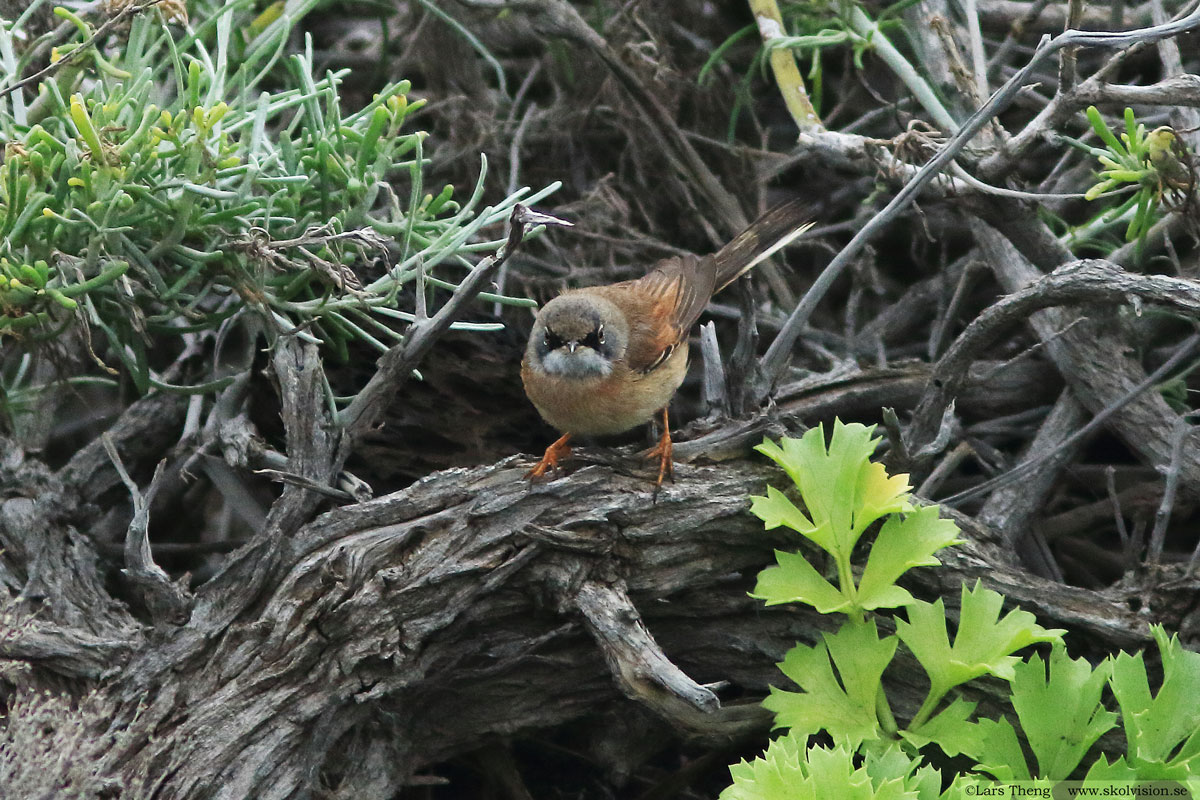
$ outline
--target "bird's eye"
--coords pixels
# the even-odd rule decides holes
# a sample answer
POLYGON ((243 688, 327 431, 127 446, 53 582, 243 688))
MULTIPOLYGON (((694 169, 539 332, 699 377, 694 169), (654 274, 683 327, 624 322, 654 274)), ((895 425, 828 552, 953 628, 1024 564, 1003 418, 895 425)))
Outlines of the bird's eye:
POLYGON ((547 350, 556 350, 564 345, 564 340, 559 336, 550 330, 546 330, 544 337, 544 345, 547 350))
POLYGON ((604 342, 603 326, 597 327, 597 329, 586 335, 582 342, 583 345, 598 351, 604 342))

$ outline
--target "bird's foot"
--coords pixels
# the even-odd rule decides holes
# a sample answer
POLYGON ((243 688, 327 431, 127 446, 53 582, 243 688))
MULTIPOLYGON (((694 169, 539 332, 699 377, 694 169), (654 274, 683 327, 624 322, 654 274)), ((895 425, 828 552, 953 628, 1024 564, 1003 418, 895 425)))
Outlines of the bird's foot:
POLYGON ((571 449, 568 443, 572 434, 565 434, 547 448, 541 460, 525 474, 525 478, 531 480, 543 477, 546 473, 558 466, 559 460, 570 457, 571 449))
POLYGON ((673 443, 668 429, 664 426, 662 434, 657 445, 645 453, 645 458, 649 460, 658 459, 659 469, 655 487, 656 493, 667 477, 674 483, 673 460, 673 443))

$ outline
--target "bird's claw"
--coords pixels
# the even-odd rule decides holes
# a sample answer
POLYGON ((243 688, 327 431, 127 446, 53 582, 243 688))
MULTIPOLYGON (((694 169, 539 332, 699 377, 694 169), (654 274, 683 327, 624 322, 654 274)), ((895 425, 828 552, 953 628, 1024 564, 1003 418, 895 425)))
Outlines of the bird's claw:
POLYGON ((662 485, 665 478, 674 483, 673 456, 673 443, 668 430, 664 430, 657 445, 645 453, 645 458, 649 460, 657 458, 659 462, 659 469, 657 479, 655 484, 656 490, 662 485))
POLYGON ((571 434, 565 434, 548 447, 540 461, 524 475, 524 479, 534 480, 542 477, 551 470, 557 468, 559 461, 570 457, 571 449, 568 444, 571 434))

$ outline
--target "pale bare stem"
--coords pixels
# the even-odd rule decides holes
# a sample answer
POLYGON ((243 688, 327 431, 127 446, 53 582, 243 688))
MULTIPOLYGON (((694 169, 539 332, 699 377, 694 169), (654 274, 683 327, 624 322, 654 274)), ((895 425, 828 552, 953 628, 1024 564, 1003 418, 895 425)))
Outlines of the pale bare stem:
MULTIPOLYGON (((1059 95, 1073 89, 1078 80, 1076 64, 1076 58, 1078 47, 1074 46, 1064 47, 1060 56, 1059 73, 1059 95)), ((1078 28, 1083 18, 1084 5, 1083 0, 1069 0, 1066 24, 1066 30, 1078 28)))
POLYGON ((984 47, 976 0, 964 0, 964 9, 969 35, 972 61, 976 90, 980 98, 988 96, 990 92, 988 77, 988 64, 984 47))
POLYGON ((972 74, 972 70, 963 60, 956 41, 950 28, 950 24, 944 17, 934 16, 928 23, 937 36, 949 63, 951 73, 960 91, 970 99, 973 108, 978 108, 983 102, 984 94, 979 91, 976 76, 972 74))
POLYGON ((772 41, 785 35, 780 11, 775 0, 749 0, 749 4, 764 44, 769 48, 769 62, 778 87, 792 117, 801 132, 812 130, 825 130, 809 98, 792 49, 781 47, 771 47, 772 41))
POLYGON ((176 624, 186 622, 190 612, 192 599, 184 581, 173 583, 165 571, 154 562, 148 536, 150 507, 160 487, 166 461, 160 461, 156 468, 148 490, 143 494, 126 469, 113 439, 108 432, 101 435, 101 442, 116 471, 130 493, 134 516, 128 526, 123 550, 125 561, 124 575, 141 591, 143 602, 155 621, 176 624))
POLYGON ((1154 105, 1167 106, 1176 109, 1200 109, 1200 76, 1189 74, 1180 74, 1149 85, 1094 84, 1089 81, 1080 84, 1068 99, 1070 107, 1076 112, 1090 105, 1110 105, 1119 107, 1138 105, 1154 105))
POLYGON ((1184 439, 1194 430, 1181 417, 1175 421, 1175 429, 1172 435, 1172 444, 1169 463, 1166 469, 1166 479, 1160 504, 1155 515, 1155 519, 1148 545, 1146 562, 1152 569, 1158 565, 1161 559, 1167 530, 1176 498, 1182 471, 1180 465, 1183 454, 1184 439))
POLYGON ((852 4, 844 17, 845 23, 858 35, 871 43, 873 51, 909 89, 920 104, 930 115, 935 125, 945 132, 957 132, 959 126, 928 83, 904 56, 893 45, 876 23, 858 6, 852 4))

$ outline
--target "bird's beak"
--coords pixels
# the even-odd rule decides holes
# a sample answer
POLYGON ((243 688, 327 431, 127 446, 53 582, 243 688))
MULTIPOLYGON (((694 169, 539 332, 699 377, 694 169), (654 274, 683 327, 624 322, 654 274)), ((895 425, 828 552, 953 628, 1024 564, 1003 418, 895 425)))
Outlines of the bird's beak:
POLYGON ((575 352, 579 342, 574 341, 570 341, 567 345, 569 352, 573 354, 575 352))

